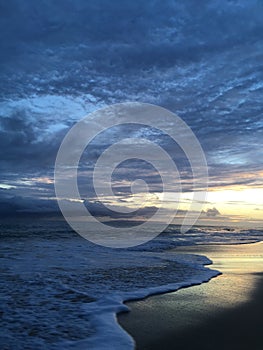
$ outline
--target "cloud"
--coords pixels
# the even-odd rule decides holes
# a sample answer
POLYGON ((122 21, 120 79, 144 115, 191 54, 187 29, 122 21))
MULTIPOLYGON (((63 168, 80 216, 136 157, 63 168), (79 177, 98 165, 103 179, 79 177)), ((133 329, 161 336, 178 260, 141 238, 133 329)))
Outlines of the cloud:
POLYGON ((42 215, 51 214, 60 215, 57 203, 55 200, 44 200, 30 197, 10 196, 12 197, 1 198, 0 205, 0 216, 3 217, 10 215, 18 215, 16 216, 35 214, 42 215))
POLYGON ((219 211, 214 207, 209 209, 208 209, 205 211, 203 212, 205 213, 207 217, 214 217, 219 216, 221 215, 219 211))
POLYGON ((153 206, 146 206, 130 213, 128 213, 122 212, 122 208, 120 207, 116 209, 120 211, 118 211, 109 209, 100 202, 96 201, 95 202, 85 201, 85 205, 88 210, 92 216, 97 217, 107 217, 113 219, 137 219, 135 218, 145 219, 149 218, 153 215, 154 215, 158 208, 153 206))
MULTIPOLYGON (((263 122, 262 93, 263 89, 262 60, 262 4, 255 0, 231 1, 204 1, 201 7, 195 0, 181 2, 169 1, 144 2, 140 1, 105 1, 95 2, 66 0, 62 3, 42 2, 30 0, 23 4, 18 0, 0 4, 0 32, 4 34, 1 39, 1 59, 0 148, 0 170, 3 183, 7 186, 18 186, 9 190, 11 204, 20 201, 15 197, 48 198, 54 196, 54 188, 44 183, 30 183, 30 179, 44 177, 52 178, 55 158, 60 144, 67 130, 77 121, 91 111, 108 104, 130 100, 153 103, 169 108, 183 118, 197 135, 205 151, 208 161, 212 187, 240 185, 247 186, 259 186, 262 182, 259 161, 262 157, 263 122), (239 176, 248 173, 248 168, 253 177, 239 176), (27 184, 21 182, 21 178, 29 179, 27 184)), ((98 156, 109 144, 124 137, 141 134, 155 141, 172 154, 180 171, 185 190, 191 191, 191 174, 186 158, 171 141, 152 130, 124 130, 120 128, 93 143, 88 159, 80 170, 91 172, 98 156)), ((158 177, 141 164, 137 172, 157 191, 158 177)), ((82 192, 88 197, 96 201, 89 177, 83 180, 86 185, 82 192)), ((127 191, 119 175, 115 177, 117 185, 115 189, 123 194, 127 191)), ((219 215, 212 210, 207 216, 219 215)), ((1 192, 1 196, 6 203, 6 195, 1 192)))

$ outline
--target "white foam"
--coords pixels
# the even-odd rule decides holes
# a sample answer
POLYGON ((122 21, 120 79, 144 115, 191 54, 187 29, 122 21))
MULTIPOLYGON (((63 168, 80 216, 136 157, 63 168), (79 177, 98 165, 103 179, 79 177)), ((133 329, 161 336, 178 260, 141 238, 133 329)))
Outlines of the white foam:
POLYGON ((125 301, 145 298, 150 295, 169 292, 207 281, 220 273, 205 267, 212 262, 205 256, 177 254, 166 250, 179 245, 213 243, 232 243, 239 244, 249 240, 263 239, 262 231, 207 228, 196 228, 183 235, 173 226, 154 240, 144 245, 128 250, 116 250, 95 246, 64 228, 61 224, 42 223, 39 227, 34 224, 30 227, 16 226, 9 231, 4 227, 3 249, 2 268, 6 276, 0 283, 5 302, 1 305, 6 321, 5 327, 6 337, 2 340, 5 347, 16 347, 17 338, 21 347, 17 349, 70 349, 88 350, 134 349, 134 341, 118 324, 115 314, 128 310, 125 301), (37 332, 35 336, 24 336, 30 331, 28 321, 33 328, 32 333, 37 332))
POLYGON ((220 274, 219 271, 209 269, 197 264, 197 262, 210 265, 211 261, 205 257, 190 255, 180 255, 180 256, 170 253, 165 254, 157 253, 158 259, 163 259, 180 263, 188 263, 188 264, 196 267, 197 271, 196 276, 181 282, 171 283, 153 287, 144 288, 129 292, 117 292, 102 297, 95 302, 87 304, 84 307, 90 318, 92 324, 96 330, 95 334, 91 335, 87 339, 75 342, 63 342, 60 347, 64 349, 69 349, 73 348, 79 350, 131 350, 135 348, 135 343, 132 337, 118 324, 116 315, 121 312, 126 312, 130 310, 126 305, 122 304, 127 301, 142 299, 149 296, 164 293, 176 291, 179 289, 203 283, 220 274))

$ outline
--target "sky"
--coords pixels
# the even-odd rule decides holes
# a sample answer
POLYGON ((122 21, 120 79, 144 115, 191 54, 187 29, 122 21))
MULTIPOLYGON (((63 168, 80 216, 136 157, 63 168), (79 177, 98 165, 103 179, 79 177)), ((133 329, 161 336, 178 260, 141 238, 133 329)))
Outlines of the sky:
MULTIPOLYGON (((57 1, 10 0, 0 2, 0 153, 0 213, 1 217, 34 214, 55 215, 58 211, 54 189, 54 166, 57 153, 63 138, 72 126, 90 112, 114 103, 134 101, 154 104, 168 109, 183 119, 196 135, 205 153, 209 174, 209 189, 199 222, 203 224, 263 227, 263 147, 263 36, 263 2, 258 0, 146 1, 69 0, 57 1)), ((179 169, 183 188, 177 218, 179 222, 187 210, 191 201, 192 180, 188 161, 174 142, 154 130, 142 128, 132 129, 116 128, 95 139, 80 164, 79 175, 80 192, 87 207, 94 215, 112 217, 103 204, 99 203, 92 188, 91 173, 100 152, 116 141, 131 135, 141 135, 156 142, 171 153, 179 169)), ((137 216, 145 217, 155 210, 161 196, 160 179, 154 169, 144 162, 133 160, 116 171, 113 183, 115 192, 126 205, 132 205, 129 184, 138 175, 147 182, 150 191, 147 203, 137 216)), ((167 204, 167 211, 172 210, 174 205, 171 187, 171 200, 167 204)), ((114 203, 114 198, 105 198, 105 202, 114 203)), ((114 219, 128 216, 113 215, 114 219)), ((146 196, 142 193, 139 201, 146 196)))

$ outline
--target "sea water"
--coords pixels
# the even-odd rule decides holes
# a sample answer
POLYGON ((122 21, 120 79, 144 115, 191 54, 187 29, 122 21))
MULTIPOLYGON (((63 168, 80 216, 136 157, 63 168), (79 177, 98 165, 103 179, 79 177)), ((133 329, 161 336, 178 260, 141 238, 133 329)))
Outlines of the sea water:
POLYGON ((1 310, 1 332, 0 339, 1 349, 107 349, 134 349, 134 340, 117 324, 116 313, 129 311, 124 301, 144 298, 150 295, 167 292, 207 281, 221 273, 207 267, 212 262, 204 256, 192 254, 188 255, 169 252, 169 249, 177 246, 210 243, 216 244, 225 243, 233 244, 255 242, 262 239, 262 232, 258 230, 223 229, 203 227, 194 228, 186 234, 181 234, 178 227, 172 226, 154 240, 144 245, 127 249, 113 249, 97 246, 77 235, 63 221, 35 220, 26 220, 9 223, 8 220, 0 226, 1 248, 1 310))

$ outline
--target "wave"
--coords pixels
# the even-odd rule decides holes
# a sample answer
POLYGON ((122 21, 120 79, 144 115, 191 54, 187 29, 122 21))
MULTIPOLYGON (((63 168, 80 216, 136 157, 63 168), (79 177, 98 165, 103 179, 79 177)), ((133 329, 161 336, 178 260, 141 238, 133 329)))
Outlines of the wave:
POLYGON ((1 271, 3 277, 0 282, 2 302, 0 306, 3 317, 3 327, 6 336, 0 339, 4 348, 51 350, 60 349, 108 349, 134 349, 134 340, 119 325, 116 318, 117 313, 130 311, 124 303, 129 300, 143 299, 151 295, 169 292, 206 282, 221 272, 209 269, 211 262, 206 256, 188 254, 177 254, 170 249, 181 245, 233 243, 238 244, 251 241, 262 240, 262 231, 254 230, 221 229, 200 227, 192 229, 189 233, 182 235, 176 226, 171 226, 157 238, 143 245, 127 249, 113 249, 96 246, 85 240, 73 232, 65 225, 60 222, 41 222, 37 224, 19 223, 0 225, 1 246, 1 271))
POLYGON ((90 320, 96 331, 95 333, 83 340, 76 342, 71 342, 67 341, 60 344, 61 349, 70 349, 72 348, 82 350, 90 349, 97 350, 112 350, 135 349, 135 344, 133 338, 118 324, 116 316, 119 312, 129 312, 129 308, 123 303, 129 301, 143 299, 149 296, 159 294, 176 291, 179 289, 207 282, 212 278, 222 274, 218 271, 209 269, 203 266, 212 263, 208 258, 193 255, 185 256, 180 256, 171 254, 169 258, 165 257, 159 259, 168 259, 173 263, 181 264, 185 266, 185 271, 184 280, 180 282, 164 284, 158 286, 142 288, 135 291, 121 293, 117 292, 107 295, 92 303, 87 304, 83 307, 90 316, 90 320), (189 276, 187 273, 187 265, 196 271, 195 276, 189 276))

